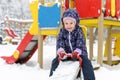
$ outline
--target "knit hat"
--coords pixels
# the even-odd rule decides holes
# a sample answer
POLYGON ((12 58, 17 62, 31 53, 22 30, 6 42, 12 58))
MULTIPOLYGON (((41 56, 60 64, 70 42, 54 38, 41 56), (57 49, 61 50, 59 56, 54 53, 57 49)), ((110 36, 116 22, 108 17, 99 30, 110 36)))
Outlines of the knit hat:
POLYGON ((63 24, 65 19, 70 19, 74 20, 76 24, 79 24, 79 19, 80 21, 79 16, 76 10, 74 9, 67 9, 63 14, 61 20, 62 20, 62 24, 63 24))

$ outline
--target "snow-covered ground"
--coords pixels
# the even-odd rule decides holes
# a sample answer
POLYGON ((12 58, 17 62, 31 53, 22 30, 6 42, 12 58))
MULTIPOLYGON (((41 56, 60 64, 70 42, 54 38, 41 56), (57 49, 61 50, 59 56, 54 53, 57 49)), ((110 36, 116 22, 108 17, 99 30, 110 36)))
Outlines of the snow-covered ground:
MULTIPOLYGON (((51 62, 52 60, 55 56, 56 50, 55 52, 56 47, 55 49, 55 43, 44 43, 44 68, 42 69, 40 68, 38 63, 37 62, 38 52, 36 51, 32 58, 25 64, 13 64, 9 65, 11 64, 7 64, 3 61, 5 60, 0 59, 0 80, 48 80, 50 68, 51 62)), ((112 66, 110 66, 105 64, 97 70, 93 71, 95 72, 96 80, 119 80, 120 68, 120 64, 112 66)), ((0 45, 0 56, 6 55, 7 56, 12 55, 17 46, 18 45, 7 44, 9 45, 0 45)), ((94 48, 96 48, 94 52, 96 53, 94 53, 95 57, 97 55, 96 52, 97 48, 97 44, 95 44, 94 48)))

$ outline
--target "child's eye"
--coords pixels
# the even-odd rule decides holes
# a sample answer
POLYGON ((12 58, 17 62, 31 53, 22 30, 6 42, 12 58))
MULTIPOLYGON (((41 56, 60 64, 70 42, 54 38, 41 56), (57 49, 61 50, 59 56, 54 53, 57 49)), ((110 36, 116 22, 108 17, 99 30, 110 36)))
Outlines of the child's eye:
POLYGON ((67 25, 68 25, 68 23, 64 23, 67 25))
POLYGON ((74 24, 72 22, 69 24, 74 24))

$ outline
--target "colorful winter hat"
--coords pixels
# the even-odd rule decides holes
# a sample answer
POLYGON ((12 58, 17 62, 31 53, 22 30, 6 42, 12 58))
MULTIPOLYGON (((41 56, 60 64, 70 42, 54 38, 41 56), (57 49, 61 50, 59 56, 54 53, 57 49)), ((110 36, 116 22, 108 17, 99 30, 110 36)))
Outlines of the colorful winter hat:
POLYGON ((75 21, 77 25, 78 23, 79 25, 80 18, 79 20, 79 16, 76 10, 74 9, 67 9, 63 14, 61 19, 63 24, 64 22, 64 20, 67 19, 71 19, 75 21))

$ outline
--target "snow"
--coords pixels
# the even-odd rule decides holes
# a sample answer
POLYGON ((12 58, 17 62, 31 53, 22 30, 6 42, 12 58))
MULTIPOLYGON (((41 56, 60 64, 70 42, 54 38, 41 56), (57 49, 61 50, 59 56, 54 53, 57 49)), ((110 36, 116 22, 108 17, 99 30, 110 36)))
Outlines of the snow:
MULTIPOLYGON (((50 68, 52 59, 54 58, 56 54, 55 55, 56 51, 55 52, 56 48, 56 45, 51 42, 52 43, 46 43, 48 42, 44 43, 43 51, 44 53, 43 58, 44 58, 43 62, 44 61, 43 69, 40 68, 38 63, 37 60, 38 55, 38 51, 36 51, 32 58, 26 63, 24 64, 6 64, 4 60, 0 59, 0 80, 17 80, 15 79, 20 80, 48 80, 50 68)), ((119 79, 120 69, 120 64, 111 66, 104 64, 99 69, 94 71, 95 73, 96 80, 117 80, 119 79)), ((0 45, 0 56, 8 56, 12 55, 15 50, 19 44, 17 45, 8 44, 6 45, 0 45)), ((94 45, 94 48, 97 48, 97 43, 95 47, 94 45)), ((96 50, 98 49, 93 49, 96 50)), ((95 52, 94 54, 96 55, 95 52)), ((71 74, 72 76, 72 73, 71 74)))

